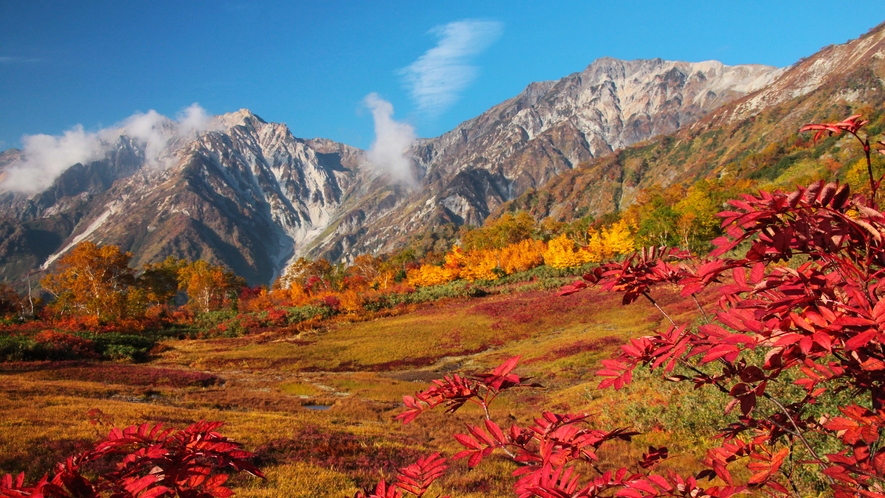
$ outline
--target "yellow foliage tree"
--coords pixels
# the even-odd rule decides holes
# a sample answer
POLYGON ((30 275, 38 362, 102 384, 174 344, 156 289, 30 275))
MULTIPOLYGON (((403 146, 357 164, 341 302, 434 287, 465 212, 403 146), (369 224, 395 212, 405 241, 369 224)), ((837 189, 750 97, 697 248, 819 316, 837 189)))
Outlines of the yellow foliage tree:
POLYGON ((588 253, 586 257, 588 262, 598 262, 608 260, 615 256, 634 252, 636 243, 632 228, 626 220, 619 220, 610 226, 602 228, 600 231, 590 228, 589 233, 589 240, 588 245, 584 252, 588 253))
POLYGON ((544 263, 554 268, 561 269, 578 267, 590 261, 591 256, 589 251, 583 250, 578 248, 575 242, 564 234, 549 241, 547 249, 543 254, 544 263))
POLYGON ((495 270, 499 267, 498 258, 498 250, 477 250, 469 251, 465 254, 463 267, 459 271, 460 278, 472 282, 478 280, 495 280, 500 276, 495 270))
POLYGON ((544 263, 543 255, 547 248, 547 244, 540 240, 526 239, 515 244, 508 245, 500 251, 499 257, 502 270, 509 275, 514 273, 526 271, 541 265, 544 263))
POLYGON ((371 287, 380 290, 386 289, 394 285, 396 280, 396 272, 392 270, 388 269, 386 270, 379 270, 378 274, 371 282, 371 287))
POLYGON ((53 307, 62 312, 95 317, 99 322, 121 318, 126 314, 129 289, 135 280, 134 271, 128 265, 132 255, 116 246, 99 246, 91 242, 87 241, 79 244, 59 260, 57 270, 43 279, 40 284, 56 297, 53 307))
POLYGON ((455 280, 458 275, 458 271, 450 268, 433 265, 423 265, 416 269, 408 270, 407 275, 407 283, 415 287, 424 286, 430 286, 443 284, 455 280))
POLYGON ((528 212, 520 212, 515 215, 506 212, 496 220, 487 220, 485 226, 462 232, 461 239, 461 245, 469 251, 484 249, 498 249, 521 241, 530 238, 536 230, 536 221, 528 212))

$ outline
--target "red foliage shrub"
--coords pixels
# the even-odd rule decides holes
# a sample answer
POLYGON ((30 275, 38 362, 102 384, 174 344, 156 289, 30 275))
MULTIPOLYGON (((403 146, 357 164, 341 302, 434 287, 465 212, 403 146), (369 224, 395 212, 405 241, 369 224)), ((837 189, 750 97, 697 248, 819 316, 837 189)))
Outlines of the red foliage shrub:
POLYGON ((15 478, 8 474, 0 479, 0 498, 99 498, 103 496, 118 498, 171 498, 175 497, 204 498, 222 498, 232 496, 233 492, 224 486, 230 476, 222 471, 246 472, 263 478, 262 473, 249 461, 253 455, 241 449, 240 445, 215 432, 222 423, 201 421, 181 430, 163 429, 162 424, 134 426, 121 430, 114 428, 103 441, 57 465, 51 476, 46 476, 34 485, 25 485, 23 473, 15 478), (96 475, 94 463, 110 461, 116 462, 112 470, 96 475))
POLYGON ((50 349, 73 356, 80 358, 96 358, 99 356, 95 351, 95 346, 93 341, 66 333, 49 330, 46 330, 37 334, 33 339, 38 343, 43 344, 50 349))
POLYGON ((281 309, 272 309, 267 311, 267 325, 277 327, 285 326, 288 322, 288 311, 281 309))
POLYGON ((341 304, 340 300, 337 296, 333 295, 327 295, 322 298, 321 302, 336 312, 339 310, 341 304))
POLYGON ((171 319, 173 323, 184 324, 192 324, 194 319, 194 315, 193 311, 189 308, 185 307, 181 307, 171 313, 171 319))
MULTIPOLYGON (((407 410, 397 417, 406 424, 428 409, 444 404, 451 413, 470 401, 482 407, 486 417, 482 426, 467 425, 467 433, 454 436, 465 449, 456 455, 473 467, 493 452, 502 452, 523 465, 515 471, 515 491, 520 497, 673 496, 728 496, 755 491, 773 495, 818 494, 812 489, 800 490, 799 467, 817 472, 818 482, 836 497, 885 497, 885 273, 885 215, 877 206, 877 192, 883 178, 873 178, 870 141, 857 133, 867 122, 853 115, 842 122, 807 125, 801 131, 816 131, 815 140, 825 133, 850 133, 862 143, 869 174, 869 197, 851 194, 847 185, 819 182, 791 193, 762 192, 729 202, 734 209, 720 213, 727 235, 713 241, 716 249, 703 261, 682 250, 663 247, 646 249, 618 263, 604 264, 559 294, 568 297, 592 284, 623 295, 624 305, 643 297, 660 311, 671 327, 650 336, 631 339, 616 358, 603 361, 600 387, 620 388, 632 381, 632 372, 638 365, 661 371, 669 381, 690 381, 698 388, 715 388, 731 398, 724 411, 740 410, 738 420, 719 430, 720 445, 708 451, 704 463, 709 468, 694 476, 654 474, 651 469, 670 454, 666 448, 649 448, 635 467, 601 471, 595 465, 598 447, 613 439, 629 439, 633 434, 621 429, 604 432, 583 427, 584 415, 545 413, 531 427, 502 429, 491 417, 488 406, 501 390, 525 385, 512 371, 519 358, 510 359, 489 374, 466 378, 455 375, 434 382, 434 387, 403 398, 407 410), (694 323, 678 324, 651 292, 662 285, 678 287, 684 300, 693 299, 700 316, 694 323), (698 292, 721 282, 718 310, 708 313, 697 299, 698 292), (742 459, 750 478, 737 479, 728 468, 742 459), (849 389, 856 395, 847 404, 833 395, 849 389), (702 486, 699 480, 719 478, 724 486, 702 486), (750 247, 742 257, 724 257, 740 247, 750 247), (587 477, 588 464, 598 473, 587 477)), ((374 496, 399 496, 381 481, 374 496)))
POLYGON ((98 329, 100 324, 98 318, 94 316, 74 316, 68 315, 54 322, 54 326, 59 329, 70 331, 86 331, 98 329))

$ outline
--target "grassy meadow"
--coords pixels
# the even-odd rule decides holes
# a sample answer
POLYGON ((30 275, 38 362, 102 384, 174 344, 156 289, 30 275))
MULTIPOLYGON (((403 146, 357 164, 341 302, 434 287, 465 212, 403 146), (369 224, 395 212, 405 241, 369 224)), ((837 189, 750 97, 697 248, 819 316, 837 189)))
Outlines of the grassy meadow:
MULTIPOLYGON (((479 424, 482 414, 468 406, 450 416, 438 409, 405 426, 392 418, 402 410, 402 396, 426 388, 431 380, 449 374, 487 371, 513 355, 523 356, 516 372, 545 386, 506 393, 493 404, 493 417, 502 425, 525 424, 544 410, 590 414, 594 425, 602 429, 631 426, 644 432, 631 444, 612 448, 604 458, 613 466, 641 453, 650 444, 669 445, 672 457, 665 465, 694 469, 703 449, 707 419, 690 422, 698 417, 715 417, 699 398, 655 378, 643 377, 624 391, 598 391, 594 370, 629 338, 662 326, 662 316, 646 301, 622 307, 621 296, 594 289, 564 297, 528 284, 483 297, 448 299, 404 307, 392 316, 353 322, 341 316, 309 331, 269 330, 234 338, 164 340, 145 363, 129 363, 72 361, 0 363, 0 473, 26 472, 31 481, 49 471, 54 463, 97 440, 111 428, 146 422, 182 427, 200 419, 225 421, 222 433, 244 444, 267 474, 267 481, 237 475, 234 488, 239 497, 350 496, 425 454, 438 451, 450 456, 460 449, 450 434, 462 432, 465 423, 479 424), (677 400, 697 414, 673 421, 674 427, 664 426, 663 407, 677 400)), ((446 476, 434 485, 430 495, 477 496, 511 496, 513 464, 502 457, 492 457, 470 472, 463 460, 454 462, 446 476)), ((662 294, 660 301, 669 314, 690 320, 696 311, 694 302, 662 294)))

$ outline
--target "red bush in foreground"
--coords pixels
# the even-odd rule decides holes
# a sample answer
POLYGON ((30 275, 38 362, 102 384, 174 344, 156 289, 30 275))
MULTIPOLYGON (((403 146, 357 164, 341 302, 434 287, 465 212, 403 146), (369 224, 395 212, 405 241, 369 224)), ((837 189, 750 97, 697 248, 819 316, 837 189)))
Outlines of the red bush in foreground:
POLYGON ((253 454, 241 449, 240 445, 220 435, 216 430, 223 423, 201 421, 181 430, 163 429, 162 424, 134 426, 121 430, 114 427, 106 439, 96 444, 94 448, 72 457, 57 465, 53 476, 44 476, 36 485, 25 485, 23 473, 14 478, 6 474, 0 481, 0 498, 98 498, 102 497, 119 498, 225 498, 233 495, 232 491, 224 486, 229 477, 225 472, 246 472, 262 478, 262 473, 249 462, 253 454), (97 477, 90 477, 90 463, 115 461, 115 470, 97 477))
MULTIPOLYGON (((669 454, 665 448, 652 448, 635 467, 601 471, 596 465, 598 448, 612 439, 628 439, 634 434, 622 429, 607 432, 589 429, 582 415, 545 413, 530 427, 501 428, 490 416, 489 403, 503 390, 525 385, 512 371, 518 358, 510 359, 490 374, 466 378, 455 375, 435 382, 432 388, 404 398, 407 410, 397 417, 407 424, 424 411, 443 404, 452 412, 470 401, 481 406, 486 416, 482 426, 467 425, 468 433, 454 436, 465 449, 456 455, 473 467, 498 450, 520 464, 514 489, 519 497, 580 498, 602 496, 649 497, 729 496, 755 489, 773 495, 803 496, 827 490, 837 497, 885 497, 885 216, 875 201, 882 179, 873 179, 869 140, 857 134, 866 122, 855 115, 839 123, 805 125, 803 131, 850 133, 862 143, 870 177, 869 197, 851 194, 847 185, 819 182, 791 193, 763 192, 731 201, 732 210, 720 213, 727 235, 713 241, 715 249, 703 260, 685 251, 663 247, 645 250, 616 263, 605 264, 561 292, 565 296, 597 283, 607 291, 622 292, 624 305, 645 297, 670 323, 668 330, 631 340, 616 358, 603 361, 601 388, 629 385, 636 366, 662 371, 667 380, 693 382, 696 388, 714 388, 730 397, 724 411, 740 410, 736 421, 718 432, 721 445, 708 451, 703 463, 708 468, 693 476, 654 474, 650 469, 669 454), (699 312, 696 323, 677 324, 651 295, 662 284, 679 287, 682 297, 694 299, 699 312), (707 312, 694 296, 715 282, 721 295, 715 312, 707 312), (750 477, 739 481, 729 468, 743 460, 750 477), (815 482, 799 479, 800 469, 812 467, 815 482), (701 480, 719 478, 725 485, 703 486, 701 480), (850 392, 852 401, 840 401, 835 395, 850 392), (748 248, 742 257, 726 257, 741 248, 748 248)), ((380 486, 374 496, 399 496, 399 491, 380 486)))

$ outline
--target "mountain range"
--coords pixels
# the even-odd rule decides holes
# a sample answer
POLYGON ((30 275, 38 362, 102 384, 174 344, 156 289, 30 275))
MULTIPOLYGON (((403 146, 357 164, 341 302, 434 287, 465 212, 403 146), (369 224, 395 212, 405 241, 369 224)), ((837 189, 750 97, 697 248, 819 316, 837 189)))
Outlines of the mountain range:
MULTIPOLYGON (((855 41, 826 48, 786 69, 757 65, 727 66, 715 61, 696 63, 650 60, 599 59, 580 72, 555 81, 532 83, 517 95, 437 138, 416 140, 411 150, 413 182, 398 181, 371 167, 365 151, 329 140, 297 138, 285 124, 267 123, 247 109, 215 117, 204 129, 166 136, 160 147, 122 130, 101 136, 101 155, 68 167, 43 192, 0 192, 0 279, 13 283, 34 270, 50 268, 62 254, 84 239, 132 251, 134 265, 175 257, 224 264, 253 283, 269 283, 294 258, 305 256, 345 262, 362 253, 380 253, 401 247, 413 233, 446 223, 480 225, 488 215, 504 210, 527 209, 539 217, 601 214, 626 207, 642 187, 692 181, 710 175, 747 175, 739 168, 741 152, 787 133, 780 130, 811 119, 834 105, 852 108, 865 104, 880 104, 885 73, 885 26, 880 25, 855 41)), ((0 184, 27 159, 20 150, 0 152, 0 184)))

